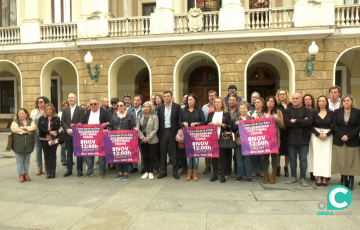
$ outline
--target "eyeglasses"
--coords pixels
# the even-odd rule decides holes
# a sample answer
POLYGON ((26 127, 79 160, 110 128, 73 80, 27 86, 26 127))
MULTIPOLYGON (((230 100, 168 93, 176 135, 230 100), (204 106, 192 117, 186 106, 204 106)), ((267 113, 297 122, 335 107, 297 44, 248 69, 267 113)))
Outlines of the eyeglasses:
POLYGON ((123 107, 125 105, 118 105, 118 107, 123 107))
POLYGON ((112 106, 114 104, 117 104, 117 102, 111 102, 112 106))
POLYGON ((124 97, 130 97, 131 98, 130 94, 125 94, 124 97))
POLYGON ((227 91, 232 91, 233 92, 237 90, 235 89, 230 89, 227 91))
POLYGON ((286 96, 286 94, 284 93, 280 94, 278 95, 280 96, 286 96))
POLYGON ((40 104, 45 102, 43 101, 39 101, 36 103, 40 103, 40 104))
POLYGON ((91 103, 90 106, 94 106, 98 104, 96 103, 91 103))

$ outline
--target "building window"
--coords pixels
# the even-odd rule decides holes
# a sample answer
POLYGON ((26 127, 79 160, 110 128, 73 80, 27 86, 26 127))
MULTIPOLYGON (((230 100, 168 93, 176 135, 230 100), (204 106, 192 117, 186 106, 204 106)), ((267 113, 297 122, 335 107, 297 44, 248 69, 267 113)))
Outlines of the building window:
POLYGON ((146 3, 148 4, 143 4, 142 7, 143 16, 150 16, 151 13, 153 13, 156 7, 156 3, 146 3))
POLYGON ((72 21, 72 16, 71 11, 72 13, 72 8, 71 6, 72 0, 51 0, 52 8, 52 22, 55 23, 67 23, 72 21))
POLYGON ((0 80, 0 114, 14 114, 15 112, 15 81, 13 80, 0 80))
POLYGON ((16 0, 0 0, 1 5, 0 18, 0 26, 3 27, 12 26, 16 26, 17 24, 17 18, 16 11, 17 13, 16 4, 16 0))
POLYGON ((360 0, 344 0, 344 5, 348 5, 359 4, 360 2, 360 0))
MULTIPOLYGON (((197 0, 196 7, 201 9, 203 12, 210 11, 219 11, 221 7, 222 3, 222 1, 220 0, 197 0)), ((191 10, 189 9, 194 8, 194 4, 195 4, 194 0, 188 0, 188 10, 191 10)))

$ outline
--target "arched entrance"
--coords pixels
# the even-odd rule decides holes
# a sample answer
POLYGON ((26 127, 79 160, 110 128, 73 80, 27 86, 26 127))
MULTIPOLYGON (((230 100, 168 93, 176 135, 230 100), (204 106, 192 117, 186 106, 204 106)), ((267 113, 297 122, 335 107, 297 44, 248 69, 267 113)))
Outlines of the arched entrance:
POLYGON ((333 85, 337 85, 341 87, 341 95, 347 94, 351 94, 354 98, 356 102, 360 102, 360 77, 358 73, 360 72, 360 67, 358 64, 360 61, 360 46, 356 46, 348 49, 341 53, 337 59, 334 64, 333 77, 333 85))
POLYGON ((219 93, 218 76, 218 71, 212 67, 208 66, 203 66, 195 69, 191 74, 189 80, 189 93, 194 94, 198 99, 200 107, 201 106, 202 106, 207 103, 208 103, 208 93, 210 90, 214 90, 219 93))
POLYGON ((125 94, 130 94, 132 99, 137 94, 141 94, 143 97, 143 102, 149 100, 151 92, 151 71, 150 67, 146 61, 140 56, 133 54, 127 54, 119 57, 114 60, 110 66, 108 76, 108 98, 117 97, 121 100, 123 99, 125 94))
POLYGON ((48 97, 51 102, 54 106, 57 112, 61 111, 61 103, 68 100, 68 94, 73 93, 77 94, 78 104, 80 100, 79 89, 79 79, 77 70, 73 63, 67 59, 61 57, 57 57, 50 60, 45 64, 41 72, 40 79, 40 83, 41 95, 48 97))
POLYGON ((23 95, 22 82, 22 78, 21 73, 17 65, 11 61, 5 60, 0 60, 0 124, 3 119, 12 120, 15 112, 16 113, 17 109, 23 106, 22 95, 23 95))
POLYGON ((213 56, 207 53, 200 51, 195 51, 188 53, 181 57, 176 64, 174 70, 174 76, 173 80, 175 101, 181 104, 182 100, 183 94, 191 92, 196 94, 200 97, 203 104, 207 102, 207 94, 210 89, 215 90, 220 97, 221 95, 221 73, 219 64, 213 56), (206 81, 204 82, 200 82, 199 78, 206 81), (202 86, 201 92, 199 91, 202 86))
POLYGON ((262 64, 261 66, 254 68, 248 75, 248 91, 247 98, 251 98, 251 94, 255 91, 260 93, 260 95, 264 98, 266 98, 271 95, 275 95, 276 89, 276 80, 275 75, 270 69, 265 67, 262 64))
MULTIPOLYGON (((270 81, 273 88, 273 80, 275 77, 275 91, 273 91, 273 95, 278 88, 284 88, 288 90, 291 95, 295 93, 295 66, 290 56, 281 50, 271 48, 267 48, 259 51, 253 54, 249 59, 245 66, 246 72, 245 70, 244 85, 246 99, 249 100, 249 96, 252 93, 254 81, 259 83, 251 77, 255 77, 254 74, 259 73, 263 70, 263 76, 267 80, 266 74, 268 74, 268 80, 263 84, 270 84, 270 81), (260 72, 256 72, 255 68, 259 68, 258 70, 260 72), (249 81, 252 79, 253 80, 249 86, 249 81), (260 71, 261 67, 264 69, 260 71), (254 72, 250 72, 253 70, 254 72)), ((270 93, 269 90, 264 89, 264 93, 260 96, 263 97, 270 93)), ((263 85, 259 85, 259 90, 262 90, 263 85)))

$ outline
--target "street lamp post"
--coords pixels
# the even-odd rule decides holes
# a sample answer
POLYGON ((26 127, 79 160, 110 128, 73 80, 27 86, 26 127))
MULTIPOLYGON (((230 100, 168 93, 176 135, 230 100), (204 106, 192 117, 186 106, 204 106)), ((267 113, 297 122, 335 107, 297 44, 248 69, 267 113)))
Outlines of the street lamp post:
POLYGON ((93 58, 90 52, 88 51, 84 58, 84 60, 86 64, 88 73, 91 79, 92 80, 93 80, 97 83, 99 80, 99 68, 97 63, 95 63, 94 69, 94 73, 92 73, 90 65, 92 63, 93 59, 93 58))
POLYGON ((312 74, 314 70, 315 60, 316 56, 318 52, 318 47, 315 43, 315 41, 313 41, 308 50, 309 54, 309 55, 306 60, 307 64, 306 63, 307 75, 309 78, 312 74))

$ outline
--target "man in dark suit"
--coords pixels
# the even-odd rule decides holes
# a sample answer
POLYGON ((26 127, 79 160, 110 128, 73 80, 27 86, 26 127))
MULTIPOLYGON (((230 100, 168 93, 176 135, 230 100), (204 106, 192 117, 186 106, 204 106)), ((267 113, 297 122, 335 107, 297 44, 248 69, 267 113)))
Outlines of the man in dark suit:
MULTIPOLYGON (((90 100, 90 107, 91 109, 87 111, 85 116, 82 122, 82 124, 100 124, 105 128, 109 125, 110 119, 106 110, 99 106, 99 102, 97 98, 94 98, 90 100)), ((94 162, 95 157, 86 157, 87 171, 83 178, 87 178, 93 176, 94 162)), ((99 157, 99 168, 100 178, 105 178, 106 166, 106 164, 105 157, 99 157)))
POLYGON ((167 176, 167 158, 168 146, 172 155, 173 177, 176 179, 180 179, 178 172, 178 147, 177 143, 175 139, 177 133, 180 128, 178 122, 180 115, 181 106, 172 101, 172 95, 171 91, 165 91, 163 95, 164 97, 164 104, 159 107, 157 111, 157 115, 159 119, 158 137, 160 141, 160 153, 161 157, 160 166, 160 175, 156 178, 160 179, 167 176))
MULTIPOLYGON (((72 175, 73 163, 73 141, 72 137, 73 135, 71 127, 75 124, 81 124, 81 121, 84 119, 85 113, 84 109, 81 107, 76 105, 77 97, 73 92, 68 95, 68 101, 70 106, 64 109, 62 115, 61 121, 61 125, 64 131, 65 147, 67 151, 67 172, 62 176, 67 177, 72 175)), ((77 165, 78 177, 82 176, 83 172, 83 157, 77 157, 77 165)))

